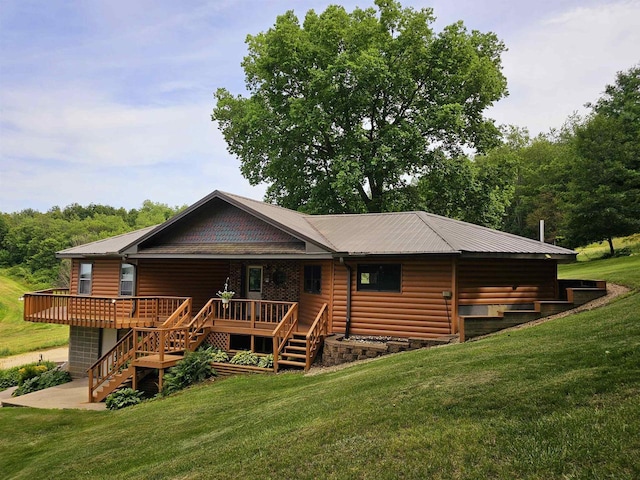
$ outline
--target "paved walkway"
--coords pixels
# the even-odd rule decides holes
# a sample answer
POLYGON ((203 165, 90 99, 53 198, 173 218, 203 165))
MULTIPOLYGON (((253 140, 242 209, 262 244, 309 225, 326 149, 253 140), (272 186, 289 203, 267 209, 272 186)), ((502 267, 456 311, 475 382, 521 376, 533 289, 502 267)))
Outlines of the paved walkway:
POLYGON ((6 357, 0 357, 0 369, 7 369, 15 366, 19 366, 41 360, 49 360, 58 363, 62 363, 68 361, 68 347, 61 347, 48 350, 31 352, 23 354, 6 357))
MULTIPOLYGON (((88 378, 80 378, 68 383, 17 397, 11 396, 16 387, 11 388, 0 392, 0 406, 7 407, 23 407, 61 409, 106 410, 105 403, 88 403, 88 378)), ((32 352, 8 357, 0 358, 0 369, 5 369, 41 360, 47 360, 62 364, 68 360, 68 346, 44 351, 32 352)))
POLYGON ((71 409, 102 410, 106 409, 105 403, 88 403, 88 378, 80 378, 71 382, 17 397, 11 397, 11 394, 16 387, 0 392, 0 404, 4 407, 24 407, 58 409, 71 409))

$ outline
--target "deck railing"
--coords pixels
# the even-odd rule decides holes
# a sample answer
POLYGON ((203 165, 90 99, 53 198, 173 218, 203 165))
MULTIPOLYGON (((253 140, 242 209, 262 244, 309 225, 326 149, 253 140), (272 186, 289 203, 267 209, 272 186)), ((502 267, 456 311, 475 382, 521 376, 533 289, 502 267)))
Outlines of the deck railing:
POLYGON ((305 370, 308 370, 313 362, 319 350, 323 340, 328 332, 328 305, 324 303, 314 321, 306 336, 306 363, 305 370))
POLYGON ((182 297, 166 297, 162 296, 144 297, 113 297, 69 295, 61 290, 49 290, 40 292, 29 293, 24 295, 24 320, 34 322, 55 323, 86 327, 113 328, 128 328, 136 326, 152 326, 164 321, 173 315, 188 298, 182 297))
POLYGON ((289 311, 294 302, 252 300, 246 299, 231 300, 228 304, 223 304, 221 299, 212 299, 214 306, 215 319, 220 320, 250 322, 253 328, 256 322, 272 324, 277 324, 282 321, 289 311))
POLYGON ((298 322, 298 304, 294 303, 285 316, 272 333, 273 339, 274 370, 277 372, 278 368, 278 359, 292 335, 297 328, 298 322))

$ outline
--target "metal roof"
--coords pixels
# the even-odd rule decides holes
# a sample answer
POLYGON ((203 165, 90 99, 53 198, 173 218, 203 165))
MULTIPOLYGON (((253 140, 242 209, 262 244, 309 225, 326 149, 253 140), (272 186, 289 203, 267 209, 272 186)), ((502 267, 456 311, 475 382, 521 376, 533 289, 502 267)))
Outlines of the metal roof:
POLYGON ((570 250, 519 236, 424 212, 409 212, 366 214, 322 215, 308 215, 274 205, 219 191, 215 191, 163 224, 61 251, 57 255, 64 257, 133 253, 144 257, 145 253, 183 254, 225 254, 231 257, 240 254, 290 253, 301 250, 288 245, 256 246, 252 249, 245 245, 178 246, 161 244, 136 252, 136 247, 151 238, 155 238, 168 227, 182 221, 197 209, 206 208, 208 203, 218 198, 304 241, 312 244, 329 254, 370 255, 433 254, 455 254, 471 256, 548 256, 560 259, 569 259, 577 254, 570 250))
POLYGON ((57 252, 57 255, 62 258, 68 257, 87 256, 97 255, 101 256, 112 255, 119 255, 123 249, 142 238, 158 226, 156 225, 131 232, 111 237, 93 242, 70 248, 57 252))

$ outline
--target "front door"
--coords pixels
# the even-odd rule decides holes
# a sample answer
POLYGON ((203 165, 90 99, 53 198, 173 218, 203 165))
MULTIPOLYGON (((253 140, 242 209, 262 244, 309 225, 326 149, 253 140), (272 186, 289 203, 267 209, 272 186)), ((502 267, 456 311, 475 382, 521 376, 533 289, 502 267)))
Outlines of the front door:
POLYGON ((262 299, 263 271, 263 266, 247 266, 247 290, 246 295, 247 299, 258 300, 262 299))

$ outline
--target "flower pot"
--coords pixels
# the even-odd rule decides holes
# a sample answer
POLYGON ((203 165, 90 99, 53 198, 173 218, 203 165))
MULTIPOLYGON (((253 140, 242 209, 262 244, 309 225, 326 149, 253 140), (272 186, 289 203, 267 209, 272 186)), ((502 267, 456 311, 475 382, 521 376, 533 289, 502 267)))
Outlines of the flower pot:
POLYGON ((222 298, 221 300, 223 304, 228 304, 230 301, 230 299, 228 298, 222 298))

